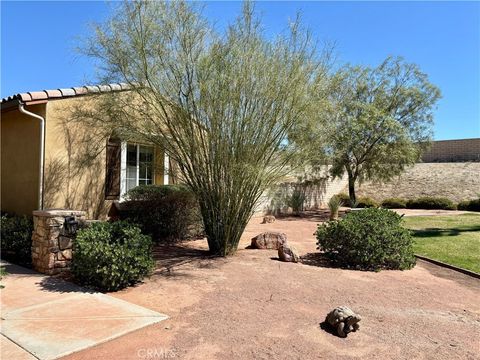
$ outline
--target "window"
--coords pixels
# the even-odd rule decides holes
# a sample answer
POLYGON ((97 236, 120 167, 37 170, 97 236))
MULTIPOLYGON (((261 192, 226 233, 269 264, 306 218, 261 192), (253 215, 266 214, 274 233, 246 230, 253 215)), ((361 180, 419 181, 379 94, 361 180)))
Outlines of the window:
POLYGON ((153 184, 153 167, 154 151, 153 147, 136 144, 127 144, 126 149, 126 168, 124 188, 124 193, 136 186, 153 184))

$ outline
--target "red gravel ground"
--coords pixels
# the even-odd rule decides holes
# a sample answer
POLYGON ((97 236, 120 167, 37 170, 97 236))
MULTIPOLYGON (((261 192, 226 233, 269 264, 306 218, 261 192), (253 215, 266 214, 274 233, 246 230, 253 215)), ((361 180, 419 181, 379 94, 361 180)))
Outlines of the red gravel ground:
POLYGON ((480 351, 480 281, 462 274, 420 261, 414 269, 407 271, 382 271, 378 273, 338 269, 321 266, 317 261, 314 234, 319 218, 282 218, 271 224, 260 224, 260 219, 254 218, 247 227, 236 256, 225 259, 212 259, 207 256, 205 241, 190 242, 180 246, 157 250, 158 270, 150 279, 139 285, 111 295, 168 315, 170 319, 67 357, 69 359, 155 359, 175 358, 186 359, 446 359, 478 359, 480 351), (285 231, 289 241, 308 259, 307 264, 282 263, 276 260, 276 251, 245 249, 251 238, 262 231, 285 231), (362 316, 359 332, 352 333, 345 339, 338 338, 320 326, 329 310, 340 305, 347 305, 362 316))

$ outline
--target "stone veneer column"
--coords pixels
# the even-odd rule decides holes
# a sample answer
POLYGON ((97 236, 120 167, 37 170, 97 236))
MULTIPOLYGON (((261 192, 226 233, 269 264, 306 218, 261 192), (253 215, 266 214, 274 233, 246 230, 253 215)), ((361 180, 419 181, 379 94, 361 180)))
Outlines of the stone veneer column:
POLYGON ((83 211, 79 211, 60 209, 48 209, 46 210, 38 210, 33 212, 34 229, 32 236, 32 264, 34 269, 39 272, 51 275, 69 271, 72 255, 72 251, 74 235, 67 234, 64 228, 65 217, 74 216, 80 227, 85 223, 85 217, 86 213, 83 211))

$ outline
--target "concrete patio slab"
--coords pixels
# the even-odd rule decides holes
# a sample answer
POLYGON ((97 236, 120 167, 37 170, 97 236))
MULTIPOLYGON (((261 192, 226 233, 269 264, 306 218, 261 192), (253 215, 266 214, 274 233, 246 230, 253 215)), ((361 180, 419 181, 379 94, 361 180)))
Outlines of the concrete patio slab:
MULTIPOLYGON (((83 288, 59 279, 54 279, 14 265, 7 265, 8 276, 2 282, 6 287, 1 290, 2 302, 1 334, 6 337, 8 351, 25 350, 39 359, 55 359, 118 337, 151 324, 167 319, 166 315, 148 309, 101 293, 91 292, 83 288), (10 345, 9 340, 15 343, 10 345), (16 349, 13 345, 21 347, 16 349)), ((9 356, 7 358, 17 358, 9 356)))
POLYGON ((4 336, 0 334, 0 359, 29 360, 33 360, 38 359, 20 347, 4 336))

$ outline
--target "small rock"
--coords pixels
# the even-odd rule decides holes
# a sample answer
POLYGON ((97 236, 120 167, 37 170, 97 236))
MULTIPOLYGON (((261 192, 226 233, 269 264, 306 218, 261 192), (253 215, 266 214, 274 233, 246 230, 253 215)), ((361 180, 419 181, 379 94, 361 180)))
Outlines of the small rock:
POLYGON ((327 316, 325 322, 329 324, 337 330, 337 334, 341 337, 346 337, 349 332, 354 332, 360 328, 358 323, 361 319, 360 315, 356 314, 349 308, 345 306, 340 306, 331 311, 327 316))
POLYGON ((72 240, 71 238, 60 235, 58 239, 58 242, 60 250, 63 250, 72 248, 72 240))
POLYGON ((274 223, 276 219, 275 216, 271 215, 268 215, 264 216, 262 224, 270 223, 274 223))
POLYGON ((278 250, 278 256, 281 261, 286 262, 292 262, 296 263, 299 262, 299 257, 298 252, 294 247, 289 245, 285 242, 278 250))
POLYGON ((286 234, 282 233, 274 232, 267 232, 260 234, 255 237, 251 239, 251 247, 257 249, 272 249, 277 250, 287 241, 286 234))

